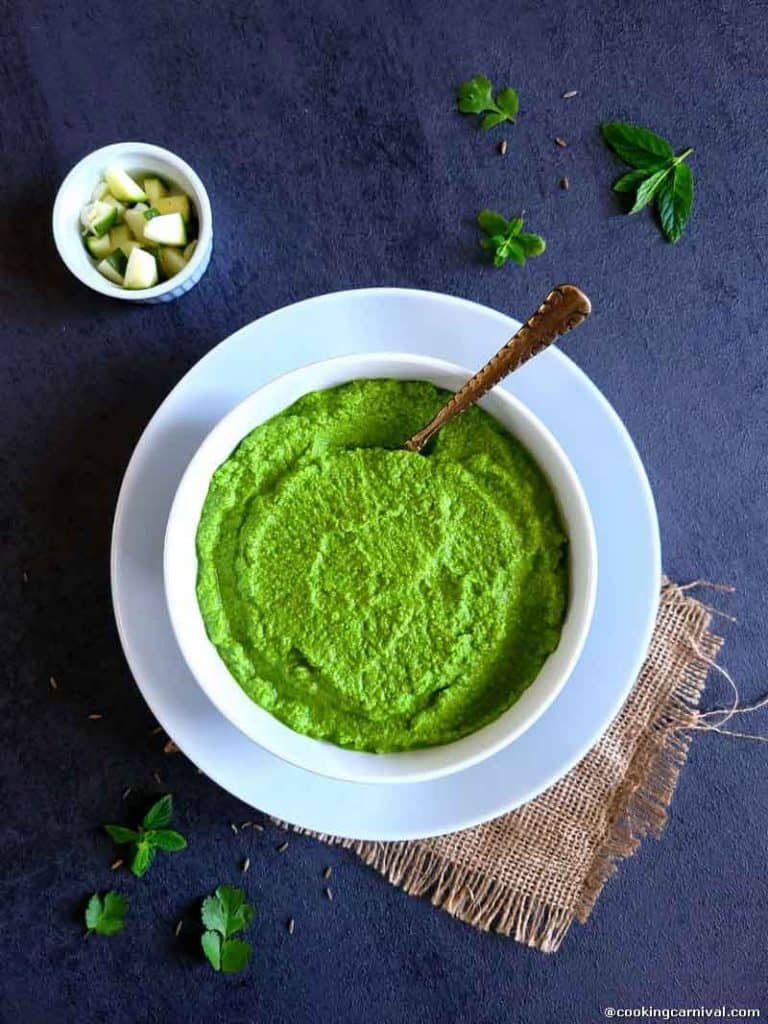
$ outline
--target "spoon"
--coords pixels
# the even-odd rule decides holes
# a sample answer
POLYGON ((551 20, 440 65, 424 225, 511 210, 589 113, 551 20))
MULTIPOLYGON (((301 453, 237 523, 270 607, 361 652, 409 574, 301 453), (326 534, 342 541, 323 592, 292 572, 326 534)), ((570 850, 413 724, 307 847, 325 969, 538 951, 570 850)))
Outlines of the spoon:
POLYGON ((591 300, 577 287, 570 284, 563 284, 554 288, 535 312, 506 344, 441 408, 432 421, 407 440, 403 447, 410 451, 419 453, 436 432, 475 403, 501 380, 550 345, 555 339, 581 324, 591 312, 591 300))

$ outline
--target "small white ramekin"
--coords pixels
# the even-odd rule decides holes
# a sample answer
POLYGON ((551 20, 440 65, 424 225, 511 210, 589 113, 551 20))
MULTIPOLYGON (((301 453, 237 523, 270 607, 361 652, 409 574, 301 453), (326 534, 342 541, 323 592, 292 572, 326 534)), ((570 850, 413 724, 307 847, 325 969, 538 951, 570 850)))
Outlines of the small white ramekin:
POLYGON ((492 389, 479 403, 528 449, 549 480, 557 499, 569 539, 570 600, 559 644, 544 664, 538 676, 511 707, 490 724, 450 744, 405 752, 377 754, 344 749, 295 732, 250 699, 229 672, 208 638, 196 594, 197 569, 196 530, 213 472, 254 427, 275 415, 308 392, 333 387, 355 379, 384 378, 427 381, 456 392, 472 373, 440 359, 401 353, 378 353, 337 357, 303 367, 276 378, 245 399, 213 428, 189 463, 174 498, 167 525, 164 554, 164 580, 171 622, 184 658, 200 686, 223 715, 251 740, 296 766, 333 778, 362 783, 408 783, 437 777, 464 769, 496 753, 532 725, 553 701, 567 681, 586 640, 594 608, 597 577, 597 549, 591 513, 579 479, 562 448, 546 428, 517 398, 499 386, 492 389))
POLYGON ((207 268, 211 256, 213 240, 212 212, 207 192, 200 178, 185 161, 163 147, 137 142, 121 142, 98 149, 79 161, 66 176, 59 189, 54 204, 52 221, 54 240, 60 256, 71 273, 85 285, 106 296, 132 302, 153 303, 170 301, 183 295, 198 283, 207 268), (181 272, 151 288, 136 290, 125 289, 111 282, 98 272, 82 241, 79 218, 82 206, 90 200, 93 189, 109 166, 117 166, 129 172, 140 170, 156 174, 180 187, 194 204, 199 224, 198 243, 191 258, 181 272))

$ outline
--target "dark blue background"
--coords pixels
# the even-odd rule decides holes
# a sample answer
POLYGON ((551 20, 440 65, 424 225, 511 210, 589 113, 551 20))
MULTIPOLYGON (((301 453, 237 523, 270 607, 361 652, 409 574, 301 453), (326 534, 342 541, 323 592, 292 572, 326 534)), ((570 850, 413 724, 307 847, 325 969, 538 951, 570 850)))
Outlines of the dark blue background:
POLYGON ((474 930, 389 886, 349 855, 297 837, 278 855, 279 831, 234 837, 228 824, 254 815, 197 773, 181 754, 169 758, 123 662, 112 620, 108 587, 108 532, 120 478, 141 429, 169 388, 198 358, 239 325, 294 300, 336 289, 389 284, 439 289, 524 316, 556 281, 575 280, 592 296, 596 314, 566 346, 620 411, 644 458, 658 502, 666 570, 680 580, 701 576, 735 584, 725 660, 749 697, 766 681, 766 528, 766 211, 767 7, 749 0, 606 3, 327 2, 189 3, 20 2, 4 6, 0 61, 2 132, 2 590, 2 991, 2 1021, 346 1021, 597 1022, 604 1006, 732 1004, 768 1009, 765 747, 717 737, 697 737, 662 843, 648 842, 607 887, 587 927, 575 927, 558 956, 548 957, 474 930), (157 142, 189 159, 207 184, 215 212, 216 248, 208 275, 187 297, 166 306, 136 308, 92 294, 69 276, 53 250, 48 221, 56 186, 73 163, 95 148, 124 138, 157 142), (676 149, 692 146, 697 193, 691 224, 678 246, 665 244, 651 216, 623 217, 609 187, 620 167, 598 137, 600 120, 632 119, 669 137, 676 149), (175 941, 172 930, 218 882, 235 880, 246 852, 253 863, 245 884, 258 909, 253 962, 242 977, 216 977, 201 960, 192 938, 175 941), (125 786, 150 796, 156 770, 178 799, 178 825, 191 839, 188 853, 162 857, 144 883, 109 873, 114 852, 97 826, 122 815, 125 786), (524 268, 489 268, 477 248, 473 217, 486 204, 510 214, 524 208, 529 228, 547 237, 547 253, 524 268), (477 71, 520 90, 519 124, 484 135, 453 111, 453 86, 477 71), (130 895, 130 926, 117 938, 83 940, 80 918, 87 893, 115 885, 130 895), (334 903, 323 899, 321 870, 333 864, 334 903))

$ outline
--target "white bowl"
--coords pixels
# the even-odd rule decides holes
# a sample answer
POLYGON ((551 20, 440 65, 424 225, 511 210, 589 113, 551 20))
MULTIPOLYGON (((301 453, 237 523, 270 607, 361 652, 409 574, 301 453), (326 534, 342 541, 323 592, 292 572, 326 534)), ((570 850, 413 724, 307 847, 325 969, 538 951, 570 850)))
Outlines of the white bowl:
POLYGON ((70 272, 84 284, 101 294, 131 302, 153 303, 170 301, 184 294, 197 284, 207 268, 211 256, 213 239, 212 213, 209 198, 202 181, 188 164, 170 151, 154 145, 135 142, 124 142, 107 146, 93 152, 74 166, 60 186, 53 206, 53 236, 60 256, 70 272), (129 172, 139 170, 155 173, 178 186, 189 196, 195 207, 199 224, 198 243, 190 260, 178 274, 154 287, 140 290, 129 290, 111 282, 98 272, 82 241, 79 218, 82 207, 90 200, 93 189, 109 166, 117 166, 129 172))
POLYGON ((250 395, 213 428, 188 464, 173 501, 166 530, 164 556, 164 581, 171 622, 184 658, 200 686, 223 715, 245 735, 274 754, 304 769, 337 779, 366 783, 415 782, 459 771, 488 757, 514 740, 544 712, 564 686, 586 640, 594 606, 597 576, 597 549, 590 510, 576 473, 554 437, 521 402, 497 386, 479 402, 532 453, 553 488, 569 538, 570 600, 559 644, 544 664, 538 676, 513 706, 492 723, 453 743, 412 751, 382 754, 351 751, 296 733, 249 699, 232 676, 208 638, 196 596, 197 560, 195 534, 212 475, 247 433, 309 392, 329 388, 355 379, 384 378, 427 381, 455 392, 471 375, 468 370, 438 359, 408 354, 386 353, 345 356, 308 365, 279 377, 250 395))

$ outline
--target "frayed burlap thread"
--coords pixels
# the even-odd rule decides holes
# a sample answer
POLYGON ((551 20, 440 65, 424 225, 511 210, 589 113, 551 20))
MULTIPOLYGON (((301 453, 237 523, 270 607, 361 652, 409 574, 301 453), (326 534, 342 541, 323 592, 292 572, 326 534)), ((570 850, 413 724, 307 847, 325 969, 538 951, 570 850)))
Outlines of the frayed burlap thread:
POLYGON ((696 724, 701 693, 723 640, 710 632, 711 610, 675 584, 664 578, 656 624, 646 661, 625 705, 601 740, 565 777, 533 801, 500 818, 468 830, 428 840, 393 843, 368 842, 323 835, 317 838, 352 850, 394 884, 482 930, 494 930, 544 952, 556 952, 573 922, 587 919, 605 883, 622 859, 632 855, 645 835, 660 835, 690 741, 689 729, 696 724))

